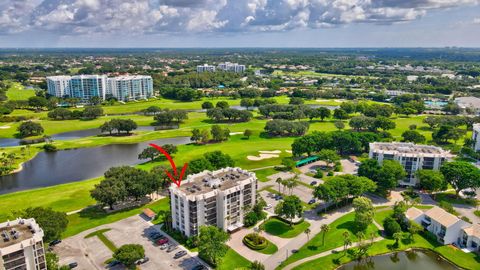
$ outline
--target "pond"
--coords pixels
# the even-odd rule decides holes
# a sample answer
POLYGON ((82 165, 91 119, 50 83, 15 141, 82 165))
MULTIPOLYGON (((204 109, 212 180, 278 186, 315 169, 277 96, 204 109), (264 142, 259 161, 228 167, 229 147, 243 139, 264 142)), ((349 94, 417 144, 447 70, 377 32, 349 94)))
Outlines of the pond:
MULTIPOLYGON (((94 129, 90 129, 74 131, 66 132, 55 134, 50 136, 52 140, 70 140, 93 136, 101 134, 99 127, 94 129)), ((20 144, 21 139, 11 138, 0 138, 0 147, 8 147, 21 145, 20 144)), ((153 126, 138 126, 137 131, 152 131, 156 128, 153 126)))
POLYGON ((83 148, 53 152, 41 152, 33 159, 23 164, 23 168, 20 172, 0 177, 0 194, 4 194, 24 190, 35 188, 55 185, 88 179, 100 176, 111 167, 125 165, 134 165, 143 161, 138 159, 138 154, 151 143, 155 143, 159 145, 168 144, 180 145, 190 143, 190 137, 176 137, 132 144, 114 144, 91 148, 83 148))
POLYGON ((352 262, 339 267, 338 270, 396 270, 416 269, 423 270, 456 270, 460 269, 442 258, 437 254, 431 251, 417 250, 410 250, 412 251, 399 252, 391 254, 375 256, 369 258, 365 261, 359 262, 352 262))

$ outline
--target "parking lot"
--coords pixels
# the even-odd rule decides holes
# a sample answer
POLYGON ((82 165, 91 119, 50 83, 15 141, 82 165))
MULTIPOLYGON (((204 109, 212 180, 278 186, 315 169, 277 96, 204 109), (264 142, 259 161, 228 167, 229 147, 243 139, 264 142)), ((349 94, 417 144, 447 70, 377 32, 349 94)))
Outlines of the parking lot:
MULTIPOLYGON (((113 243, 118 247, 123 245, 132 243, 142 245, 145 250, 145 254, 150 260, 146 263, 141 265, 139 269, 146 270, 173 269, 180 269, 189 270, 201 263, 196 255, 188 252, 188 254, 178 259, 173 258, 175 253, 185 248, 181 247, 168 254, 166 250, 162 250, 148 237, 151 231, 159 231, 159 227, 154 225, 137 215, 111 224, 103 225, 75 236, 65 239, 55 249, 60 258, 60 264, 67 264, 72 262, 76 262, 80 265, 75 269, 83 270, 100 269, 107 269, 104 264, 106 260, 112 257, 112 252, 96 237, 84 239, 85 235, 97 230, 107 228, 111 229, 104 234, 113 243)), ((109 268, 113 270, 122 270, 126 268, 118 264, 116 267, 109 268)), ((170 239, 171 243, 175 241, 170 239)))

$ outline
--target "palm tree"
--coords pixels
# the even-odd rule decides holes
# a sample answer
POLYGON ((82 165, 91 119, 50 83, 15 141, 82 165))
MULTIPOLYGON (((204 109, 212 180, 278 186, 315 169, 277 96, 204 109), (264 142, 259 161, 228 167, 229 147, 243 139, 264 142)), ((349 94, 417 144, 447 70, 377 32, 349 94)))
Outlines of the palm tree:
POLYGON ((311 232, 311 231, 308 227, 307 230, 306 228, 304 232, 307 236, 307 241, 309 241, 309 235, 311 232))
POLYGON ((330 226, 327 224, 323 224, 321 227, 321 232, 323 233, 322 240, 322 245, 324 245, 325 239, 327 233, 330 229, 330 226))
POLYGON ((283 184, 283 182, 282 178, 278 177, 280 178, 277 178, 275 182, 278 184, 278 192, 281 193, 280 189, 282 184, 283 184))
POLYGON ((344 238, 344 252, 346 252, 347 247, 351 245, 352 243, 352 241, 350 237, 350 233, 347 231, 346 231, 342 234, 344 238))

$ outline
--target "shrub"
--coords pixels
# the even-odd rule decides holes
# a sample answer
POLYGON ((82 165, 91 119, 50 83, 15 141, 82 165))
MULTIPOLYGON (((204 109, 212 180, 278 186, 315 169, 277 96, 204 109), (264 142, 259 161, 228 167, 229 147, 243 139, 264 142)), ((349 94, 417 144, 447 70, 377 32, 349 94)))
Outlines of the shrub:
POLYGON ((245 236, 242 241, 246 246, 253 250, 260 250, 265 248, 268 246, 268 242, 266 238, 262 236, 257 233, 250 233, 245 236))
POLYGON ((480 210, 475 210, 474 213, 477 217, 480 217, 480 210))
POLYGON ((53 152, 57 151, 57 147, 55 145, 48 143, 49 144, 45 144, 44 143, 43 148, 46 152, 53 152))
POLYGON ((334 172, 330 171, 327 173, 327 176, 334 176, 334 172))
POLYGON ((319 179, 323 178, 323 172, 319 169, 318 169, 315 174, 314 177, 319 179))
POLYGON ((454 209, 451 203, 444 201, 440 201, 439 203, 439 207, 440 207, 446 211, 454 215, 457 215, 458 217, 458 212, 454 209))
POLYGON ((384 220, 383 224, 386 236, 392 237, 395 233, 401 232, 401 227, 399 223, 393 218, 392 217, 388 217, 384 220))

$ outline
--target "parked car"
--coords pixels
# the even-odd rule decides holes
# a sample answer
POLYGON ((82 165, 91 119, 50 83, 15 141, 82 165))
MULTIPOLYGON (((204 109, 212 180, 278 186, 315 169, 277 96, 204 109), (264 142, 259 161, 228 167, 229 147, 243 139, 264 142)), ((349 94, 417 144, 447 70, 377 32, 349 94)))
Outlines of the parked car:
POLYGON ((315 169, 310 169, 309 172, 313 174, 316 174, 317 172, 317 170, 315 169))
POLYGON ((282 196, 277 194, 276 196, 275 194, 275 200, 281 200, 284 198, 282 196))
POLYGON ((177 245, 170 245, 167 250, 167 252, 171 252, 179 248, 178 247, 177 245))
POLYGON ((207 270, 208 268, 206 266, 202 265, 197 265, 190 270, 207 270))
POLYGON ((78 264, 77 262, 73 262, 73 263, 68 264, 68 267, 71 269, 75 268, 79 265, 78 264))
POLYGON ((309 200, 308 204, 313 204, 317 201, 314 199, 310 199, 312 200, 309 200))
POLYGON ((59 239, 58 239, 56 240, 55 240, 49 243, 50 246, 54 246, 61 243, 63 241, 59 239))
POLYGON ((151 235, 151 238, 155 240, 159 239, 165 236, 161 235, 163 234, 157 233, 155 233, 151 235))
POLYGON ((313 186, 314 186, 318 184, 318 182, 317 181, 313 181, 309 184, 313 186))
POLYGON ((162 238, 158 240, 157 243, 159 245, 161 245, 165 244, 169 242, 168 238, 162 238))
POLYGON ((271 206, 273 205, 269 204, 265 206, 264 209, 265 210, 271 209, 273 207, 271 206))
POLYGON ((149 258, 148 257, 144 257, 144 258, 138 260, 134 263, 137 265, 143 264, 149 261, 149 258))
POLYGON ((168 244, 164 244, 160 246, 160 249, 163 250, 167 249, 169 246, 168 244))
POLYGON ((113 260, 107 264, 107 268, 111 268, 115 266, 120 264, 121 262, 117 260, 113 260))
POLYGON ((174 259, 177 259, 186 255, 188 253, 184 250, 178 252, 174 255, 174 259))

